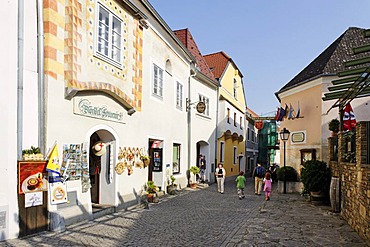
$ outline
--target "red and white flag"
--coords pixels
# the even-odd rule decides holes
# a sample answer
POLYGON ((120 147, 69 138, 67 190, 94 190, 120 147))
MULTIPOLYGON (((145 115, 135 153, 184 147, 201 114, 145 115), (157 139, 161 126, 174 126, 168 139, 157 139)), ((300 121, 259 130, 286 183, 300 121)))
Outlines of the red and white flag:
POLYGON ((356 119, 352 108, 349 102, 345 107, 343 117, 343 129, 344 131, 349 130, 351 130, 355 128, 356 126, 356 119))
POLYGON ((159 140, 155 141, 154 141, 151 147, 152 148, 161 148, 162 147, 161 143, 162 145, 162 141, 157 141, 159 140))

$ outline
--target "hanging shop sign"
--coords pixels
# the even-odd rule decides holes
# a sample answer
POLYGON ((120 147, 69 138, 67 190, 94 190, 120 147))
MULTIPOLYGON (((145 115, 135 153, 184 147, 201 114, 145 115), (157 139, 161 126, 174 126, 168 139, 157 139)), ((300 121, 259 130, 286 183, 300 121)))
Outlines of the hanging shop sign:
POLYGON ((264 122, 262 121, 255 121, 255 127, 259 130, 261 130, 263 128, 264 124, 264 122))
POLYGON ((107 105, 106 102, 102 103, 101 100, 94 100, 94 98, 90 98, 76 97, 74 99, 74 108, 73 110, 74 114, 100 119, 111 121, 115 122, 124 123, 124 119, 123 118, 124 114, 122 110, 122 108, 111 106, 113 105, 107 105))

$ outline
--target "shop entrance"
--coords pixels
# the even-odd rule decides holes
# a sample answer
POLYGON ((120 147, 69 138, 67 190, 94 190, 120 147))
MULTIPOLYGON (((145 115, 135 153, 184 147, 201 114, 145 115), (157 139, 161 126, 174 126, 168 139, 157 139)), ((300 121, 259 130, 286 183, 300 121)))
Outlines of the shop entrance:
POLYGON ((91 200, 93 207, 97 205, 115 205, 114 169, 116 157, 116 141, 113 135, 109 131, 105 130, 99 130, 90 135, 90 141, 89 148, 90 146, 89 163, 89 169, 91 188, 90 187, 91 200))

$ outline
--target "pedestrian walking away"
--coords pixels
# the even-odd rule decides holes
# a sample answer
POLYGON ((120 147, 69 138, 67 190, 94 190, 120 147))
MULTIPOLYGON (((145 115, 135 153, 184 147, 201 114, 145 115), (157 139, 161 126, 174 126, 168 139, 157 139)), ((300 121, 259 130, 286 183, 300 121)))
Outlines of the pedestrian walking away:
POLYGON ((265 169, 260 165, 262 164, 258 164, 255 168, 253 172, 252 177, 254 177, 255 181, 255 194, 257 195, 261 195, 263 180, 263 179, 265 175, 265 169))
POLYGON ((215 173, 217 179, 217 183, 218 191, 219 192, 222 194, 224 193, 224 182, 226 174, 226 172, 224 168, 222 163, 219 163, 215 173))
POLYGON ((206 181, 206 177, 205 173, 206 169, 206 163, 205 156, 201 154, 200 157, 199 163, 200 173, 200 181, 201 183, 205 183, 206 181))
POLYGON ((270 200, 270 196, 272 189, 272 183, 271 174, 268 172, 267 171, 263 180, 264 185, 265 199, 266 201, 270 200))
POLYGON ((245 172, 241 171, 235 180, 237 184, 236 185, 237 189, 237 193, 239 197, 240 200, 244 198, 245 198, 244 191, 246 182, 246 178, 244 177, 244 173, 245 172))

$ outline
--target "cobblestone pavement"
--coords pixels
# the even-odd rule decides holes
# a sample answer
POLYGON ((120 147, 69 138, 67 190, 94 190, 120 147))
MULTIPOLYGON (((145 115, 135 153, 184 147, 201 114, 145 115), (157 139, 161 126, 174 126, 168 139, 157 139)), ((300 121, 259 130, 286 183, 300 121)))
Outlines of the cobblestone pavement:
POLYGON ((282 194, 272 193, 271 200, 266 202, 263 196, 254 195, 252 179, 247 179, 246 199, 239 200, 236 193, 235 182, 230 179, 225 184, 225 194, 217 193, 217 188, 215 184, 202 189, 195 189, 186 188, 174 196, 167 196, 160 198, 160 202, 156 204, 150 204, 150 209, 136 208, 101 217, 93 221, 85 222, 70 226, 63 233, 45 232, 29 237, 0 242, 0 246, 127 246, 273 246, 369 246, 349 226, 346 222, 336 215, 328 214, 329 207, 312 205, 301 196, 296 194, 282 194))

